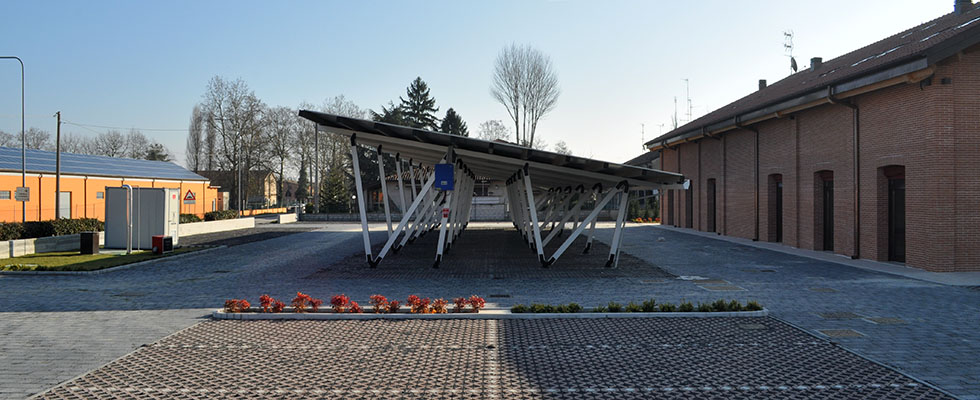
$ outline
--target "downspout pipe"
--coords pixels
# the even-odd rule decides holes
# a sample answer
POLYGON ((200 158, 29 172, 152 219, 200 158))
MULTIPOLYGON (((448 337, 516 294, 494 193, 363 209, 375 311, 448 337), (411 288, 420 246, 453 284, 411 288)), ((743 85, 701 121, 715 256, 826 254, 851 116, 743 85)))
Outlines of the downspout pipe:
POLYGON ((853 252, 852 259, 856 259, 860 258, 860 225, 860 143, 859 116, 859 107, 851 101, 841 101, 834 97, 833 87, 828 86, 827 91, 827 99, 829 103, 844 106, 852 109, 852 124, 853 128, 852 133, 853 163, 852 171, 854 211, 853 230, 853 252))
POLYGON ((754 178, 754 195, 755 213, 754 236, 753 241, 759 241, 760 237, 760 231, 759 227, 760 221, 760 197, 759 192, 760 188, 759 181, 760 166, 759 147, 759 130, 755 128, 742 124, 738 117, 736 115, 734 124, 737 128, 749 131, 755 133, 754 148, 754 170, 753 174, 754 178))

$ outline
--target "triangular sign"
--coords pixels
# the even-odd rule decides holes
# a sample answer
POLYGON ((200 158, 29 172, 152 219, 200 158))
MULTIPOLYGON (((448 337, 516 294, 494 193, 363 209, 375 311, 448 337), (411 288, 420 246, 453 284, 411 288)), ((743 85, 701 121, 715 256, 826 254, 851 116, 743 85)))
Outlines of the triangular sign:
POLYGON ((186 200, 194 200, 196 199, 194 193, 190 190, 189 189, 183 199, 186 200))

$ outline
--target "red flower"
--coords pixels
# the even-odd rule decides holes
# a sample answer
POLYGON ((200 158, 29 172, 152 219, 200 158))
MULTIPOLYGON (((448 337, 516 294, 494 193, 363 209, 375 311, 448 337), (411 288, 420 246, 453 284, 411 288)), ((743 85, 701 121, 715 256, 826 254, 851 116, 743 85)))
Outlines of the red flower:
POLYGON ((306 306, 312 299, 311 297, 300 292, 297 292, 297 296, 293 299, 291 304, 293 307, 295 312, 300 313, 305 312, 306 306))
POLYGON ((377 294, 369 297, 373 306, 373 312, 377 314, 378 313, 382 313, 386 311, 388 305, 388 301, 385 296, 377 294))
POLYGON ((454 312, 458 313, 463 312, 465 308, 469 303, 469 302, 466 298, 460 297, 458 297, 453 299, 454 305, 455 305, 454 310, 454 312))
POLYGON ((431 313, 447 313, 447 306, 448 302, 444 299, 440 298, 433 301, 431 313))
POLYGON ((314 298, 310 300, 312 311, 313 313, 318 312, 319 308, 323 303, 323 299, 314 298))
POLYGON ((387 308, 387 312, 390 313, 396 313, 400 310, 400 305, 399 301, 395 300, 393 300, 388 303, 387 308))
POLYGON ((355 301, 350 301, 350 307, 348 312, 351 313, 361 313, 363 312, 361 308, 357 302, 355 301))
POLYGON ((286 304, 281 301, 277 300, 273 300, 272 306, 271 309, 273 313, 281 313, 284 309, 285 305, 286 304))
POLYGON ((270 312, 271 303, 275 300, 266 294, 265 294, 259 297, 261 308, 262 308, 262 312, 270 312))
POLYGON ((337 313, 341 313, 346 312, 347 307, 350 303, 350 298, 343 294, 339 294, 341 295, 336 295, 331 298, 331 303, 333 310, 337 313))
POLYGON ((468 301, 474 312, 478 313, 480 309, 484 308, 485 304, 485 300, 477 295, 471 295, 468 301))

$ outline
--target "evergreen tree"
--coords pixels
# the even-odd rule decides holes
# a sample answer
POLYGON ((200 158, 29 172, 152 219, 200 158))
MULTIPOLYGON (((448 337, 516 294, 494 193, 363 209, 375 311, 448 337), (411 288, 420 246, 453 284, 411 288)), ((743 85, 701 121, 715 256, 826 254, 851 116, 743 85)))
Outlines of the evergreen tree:
POLYGON ((349 211, 348 203, 349 194, 346 183, 346 176, 341 168, 335 167, 330 168, 321 187, 320 211, 330 213, 340 213, 349 211))
POLYGON ((298 181, 298 186, 295 193, 295 197, 299 202, 304 203, 306 202, 309 196, 309 192, 308 187, 309 186, 306 160, 301 160, 300 171, 298 181))
POLYGON ((374 121, 398 125, 409 125, 406 121, 405 114, 400 106, 396 106, 393 102, 389 102, 388 107, 382 106, 380 113, 371 111, 371 116, 374 121))
POLYGON ((462 136, 468 136, 468 131, 466 123, 462 119, 459 114, 455 112, 453 108, 449 108, 446 113, 446 115, 443 119, 440 128, 441 132, 462 136))
POLYGON ((418 76, 409 86, 406 91, 407 91, 408 100, 400 97, 401 103, 400 107, 405 118, 406 125, 422 129, 436 130, 438 119, 434 114, 438 109, 435 105, 435 99, 431 97, 427 84, 418 76))

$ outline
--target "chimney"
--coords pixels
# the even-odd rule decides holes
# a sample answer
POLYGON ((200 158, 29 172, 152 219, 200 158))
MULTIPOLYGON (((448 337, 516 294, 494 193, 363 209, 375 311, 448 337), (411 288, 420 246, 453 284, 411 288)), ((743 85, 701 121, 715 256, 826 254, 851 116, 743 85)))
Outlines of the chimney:
POLYGON ((973 5, 972 0, 954 0, 954 13, 958 15, 962 14, 969 11, 973 9, 973 5))
POLYGON ((767 81, 764 79, 760 79, 758 82, 758 86, 759 90, 761 90, 767 87, 767 81))
POLYGON ((820 57, 815 57, 811 58, 811 64, 810 68, 812 72, 820 68, 822 64, 822 58, 820 57))

